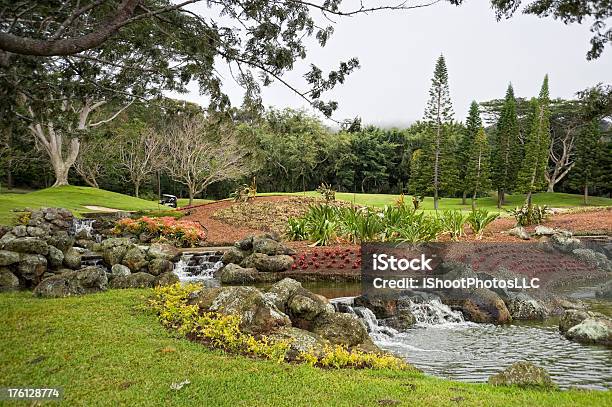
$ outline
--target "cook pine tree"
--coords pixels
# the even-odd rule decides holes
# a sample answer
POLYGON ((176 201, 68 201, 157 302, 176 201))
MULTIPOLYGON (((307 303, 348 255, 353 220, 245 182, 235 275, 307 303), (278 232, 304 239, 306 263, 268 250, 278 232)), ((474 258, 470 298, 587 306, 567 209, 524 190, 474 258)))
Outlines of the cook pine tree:
POLYGON ((512 84, 509 84, 506 93, 503 107, 494 133, 492 139, 492 160, 491 167, 493 187, 497 190, 497 204, 498 208, 505 204, 505 194, 514 188, 518 171, 521 161, 520 130, 517 117, 516 101, 512 84))
POLYGON ((471 193, 471 201, 472 209, 476 210, 476 200, 479 194, 486 191, 491 187, 490 172, 490 149, 488 140, 484 129, 481 125, 477 132, 470 147, 467 166, 464 188, 471 193))
POLYGON ((588 204, 589 191, 596 183, 601 174, 600 164, 602 160, 600 160, 603 150, 599 142, 601 136, 599 123, 599 119, 593 119, 580 133, 576 149, 576 153, 575 164, 572 170, 570 181, 573 186, 581 189, 583 193, 583 201, 584 205, 588 204))
POLYGON ((466 205, 466 198, 468 193, 471 192, 471 181, 468 176, 468 164, 472 153, 474 143, 482 125, 479 106, 476 101, 472 101, 466 121, 465 125, 465 129, 461 134, 458 144, 457 154, 458 174, 462 190, 462 205, 466 205))
MULTIPOLYGON (((443 174, 443 161, 445 161, 448 148, 448 144, 449 132, 447 126, 452 122, 453 116, 453 112, 448 83, 448 74, 444 56, 441 54, 436 63, 429 94, 429 100, 425 110, 424 119, 429 125, 428 133, 427 148, 429 154, 432 162, 432 185, 434 200, 434 209, 437 210, 439 205, 439 196, 443 174)), ((449 181, 448 177, 445 182, 449 181)))

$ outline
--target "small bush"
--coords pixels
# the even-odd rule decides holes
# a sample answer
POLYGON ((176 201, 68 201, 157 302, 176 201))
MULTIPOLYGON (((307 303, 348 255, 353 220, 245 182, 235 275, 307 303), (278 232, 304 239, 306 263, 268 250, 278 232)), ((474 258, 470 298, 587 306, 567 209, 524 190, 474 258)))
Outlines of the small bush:
POLYGON ((289 240, 299 241, 307 239, 306 222, 304 218, 290 218, 287 222, 287 230, 286 235, 289 240))
POLYGON ((484 209, 471 210, 473 211, 467 216, 467 222, 475 234, 477 239, 481 239, 485 228, 492 222, 500 216, 496 213, 490 213, 484 209))
POLYGON ((301 352, 298 356, 298 360, 312 366, 340 369, 343 368, 356 368, 387 369, 402 370, 413 369, 411 366, 400 359, 390 355, 381 355, 373 353, 367 353, 356 350, 349 350, 344 346, 337 345, 333 346, 326 346, 321 355, 317 357, 311 352, 301 352))
POLYGON ((517 226, 528 226, 541 224, 552 212, 546 205, 542 206, 530 205, 524 205, 524 206, 509 210, 507 211, 515 218, 517 226))
POLYGON ((466 222, 466 217, 461 211, 455 210, 447 210, 442 212, 439 216, 439 220, 441 224, 443 233, 448 233, 453 240, 458 240, 459 237, 463 236, 464 229, 464 225, 466 222))
POLYGON ((318 193, 322 195, 326 202, 330 202, 335 200, 335 196, 336 192, 331 186, 331 185, 325 183, 321 183, 321 184, 316 190, 318 193))

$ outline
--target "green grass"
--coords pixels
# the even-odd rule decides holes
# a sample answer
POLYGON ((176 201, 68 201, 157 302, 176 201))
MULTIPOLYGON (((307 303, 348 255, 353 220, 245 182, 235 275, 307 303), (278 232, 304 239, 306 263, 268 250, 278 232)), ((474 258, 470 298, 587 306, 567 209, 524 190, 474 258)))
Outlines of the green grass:
POLYGON ((64 405, 122 405, 247 406, 385 406, 384 400, 397 400, 400 406, 564 406, 603 406, 612 403, 611 392, 579 391, 548 392, 453 382, 407 372, 356 370, 323 370, 302 365, 281 364, 211 351, 198 344, 173 336, 161 326, 150 312, 139 308, 149 290, 112 290, 105 293, 59 299, 38 299, 26 292, 0 294, 0 321, 2 328, 0 340, 0 387, 64 387, 64 405), (170 390, 171 383, 186 380, 192 382, 179 391, 170 390))
MULTIPOLYGON (((550 207, 560 208, 584 206, 582 202, 582 195, 542 192, 533 195, 533 202, 538 205, 547 205, 550 207)), ((357 194, 337 192, 336 199, 352 202, 360 205, 364 205, 376 207, 383 207, 386 205, 393 205, 399 197, 399 195, 384 194, 357 194)), ((442 198, 440 201, 440 210, 455 209, 471 211, 471 201, 468 199, 465 206, 461 204, 461 198, 442 198)), ((496 197, 482 197, 477 200, 477 207, 493 211, 500 212, 496 205, 496 197)), ((507 204, 502 208, 509 209, 523 205, 526 196, 519 194, 507 195, 507 204)), ((612 206, 612 199, 599 197, 591 197, 589 200, 589 206, 612 206)), ((427 197, 421 204, 420 208, 427 210, 433 210, 433 197, 427 197)), ((298 192, 294 193, 263 193, 257 195, 259 196, 274 195, 288 195, 303 196, 304 192, 298 192)), ((320 197, 320 194, 315 191, 307 191, 306 196, 320 197)), ((406 195, 404 199, 407 204, 412 205, 411 196, 406 195)))
POLYGON ((92 205, 123 210, 133 210, 158 209, 157 203, 113 192, 88 187, 74 186, 61 186, 63 187, 49 188, 24 194, 0 194, 0 224, 7 224, 11 222, 14 216, 13 209, 20 209, 26 207, 34 208, 47 207, 62 207, 70 210, 77 215, 83 213, 92 211, 84 207, 86 205, 92 205))
MULTIPOLYGON (((187 198, 180 198, 176 201, 178 202, 178 206, 181 207, 188 206, 189 204, 189 199, 187 198)), ((213 200, 205 199, 193 199, 193 201, 192 205, 198 205, 210 202, 213 202, 213 200)))

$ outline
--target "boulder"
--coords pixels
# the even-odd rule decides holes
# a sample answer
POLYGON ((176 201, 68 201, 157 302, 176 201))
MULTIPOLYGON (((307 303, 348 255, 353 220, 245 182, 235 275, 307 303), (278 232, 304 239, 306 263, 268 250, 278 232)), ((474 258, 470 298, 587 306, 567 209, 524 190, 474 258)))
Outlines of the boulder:
POLYGON ((4 250, 0 250, 0 266, 7 266, 18 262, 20 258, 19 254, 15 252, 4 250))
POLYGON ((252 251, 256 253, 261 253, 269 255, 281 255, 283 254, 288 255, 295 254, 295 251, 285 246, 279 242, 268 237, 264 236, 257 236, 253 238, 252 243, 252 251))
POLYGON ((121 264, 116 264, 112 266, 111 270, 111 274, 112 278, 119 277, 125 277, 130 275, 131 273, 130 269, 128 267, 121 264))
POLYGON ((0 291, 7 291, 14 290, 18 289, 20 284, 18 279, 9 269, 2 267, 0 270, 0 291))
POLYGON ((612 272, 612 262, 607 258, 605 254, 597 252, 593 250, 589 249, 585 249, 579 248, 580 249, 575 249, 571 252, 575 257, 600 270, 604 272, 612 272))
POLYGON ((17 238, 16 237, 12 232, 6 232, 0 239, 0 249, 4 247, 7 243, 17 238))
POLYGON ((148 265, 148 261, 146 259, 146 255, 144 251, 138 247, 133 244, 126 252, 122 259, 121 264, 125 265, 130 268, 131 271, 136 272, 146 269, 148 265))
POLYGON ((120 289, 135 288, 149 288, 154 286, 156 282, 156 277, 148 273, 142 272, 137 272, 126 276, 119 276, 112 279, 110 283, 110 288, 120 289))
POLYGON ((517 293, 509 293, 510 298, 506 302, 507 307, 512 319, 521 320, 544 320, 549 314, 548 310, 539 302, 524 292, 517 293))
POLYGON ((102 268, 95 266, 91 266, 78 270, 73 270, 58 274, 45 279, 38 284, 34 290, 34 295, 41 297, 62 297, 92 293, 106 290, 107 286, 107 279, 106 272, 102 268))
POLYGON ((240 327, 243 332, 251 334, 263 334, 271 332, 284 326, 291 326, 290 318, 282 312, 255 287, 223 287, 218 290, 216 295, 207 311, 217 312, 228 315, 235 315, 240 317, 240 327))
POLYGON ((18 237, 12 240, 11 240, 4 245, 5 250, 13 251, 23 253, 39 254, 44 256, 48 254, 49 247, 46 241, 42 239, 34 237, 18 237))
POLYGON ((63 262, 66 267, 73 269, 79 269, 81 265, 81 253, 73 247, 72 247, 68 249, 68 250, 64 252, 64 257, 63 262))
POLYGON ((58 268, 62 266, 64 259, 64 253, 60 250, 54 246, 50 245, 49 246, 49 251, 47 257, 49 266, 53 267, 54 268, 58 268))
POLYGON ((300 353, 309 353, 321 358, 324 355, 325 349, 330 343, 319 335, 313 333, 305 330, 289 326, 285 326, 267 336, 268 338, 274 341, 286 341, 290 343, 290 346, 286 356, 288 360, 293 361, 297 360, 300 353))
POLYGON ((223 284, 241 284, 252 283, 257 282, 257 275, 259 274, 257 270, 253 268, 244 268, 237 265, 233 263, 229 263, 219 270, 215 275, 221 282, 223 284))
POLYGON ((43 255, 39 254, 20 254, 20 261, 18 267, 18 273, 23 279, 31 282, 38 283, 43 275, 47 269, 47 259, 43 255))
POLYGON ((248 236, 236 242, 235 242, 234 246, 239 249, 243 251, 247 251, 249 252, 252 250, 253 246, 253 236, 248 236))
POLYGON ((127 238, 111 238, 103 241, 100 248, 103 254, 103 258, 106 264, 110 266, 122 263, 123 259, 129 248, 133 246, 132 242, 127 238))
POLYGON ((147 253, 147 259, 164 259, 173 262, 180 257, 180 251, 175 247, 173 245, 161 243, 154 243, 149 246, 147 253))
POLYGON ((246 268, 255 268, 261 272, 281 272, 290 268, 294 261, 293 257, 286 255, 278 255, 270 256, 260 253, 253 253, 243 260, 240 265, 246 268))
POLYGON ((513 364, 501 372, 489 378, 488 383, 497 386, 505 386, 532 387, 550 389, 556 388, 556 386, 548 373, 545 369, 528 362, 521 361, 513 364))
POLYGON ((229 263, 239 264, 250 254, 248 251, 244 251, 236 247, 232 247, 224 253, 221 261, 225 264, 231 264, 229 263))
POLYGON ((42 238, 47 236, 48 235, 48 231, 43 228, 34 226, 27 226, 26 229, 27 235, 33 237, 37 237, 42 238))
POLYGON ((612 346, 612 321, 608 318, 603 317, 601 318, 588 318, 576 325, 568 329, 565 335, 568 339, 583 343, 591 343, 612 346))
POLYGON ((302 289, 301 283, 293 279, 289 278, 285 278, 273 285, 264 295, 269 299, 276 305, 279 310, 285 311, 289 300, 297 291, 302 289))
POLYGON ((179 279, 177 275, 171 271, 167 272, 165 272, 159 275, 156 280, 155 282, 155 286, 166 286, 174 284, 179 282, 179 279))
MULTIPOLYGON (((154 258, 149 262, 148 267, 148 272, 154 276, 158 276, 164 273, 172 272, 174 265, 172 262, 164 258, 154 258)), ((127 259, 127 254, 126 257, 127 259)))
POLYGON ((552 228, 540 225, 539 225, 535 227, 534 235, 537 236, 551 236, 555 234, 555 230, 552 228))
POLYGON ((369 341, 369 337, 366 328, 356 315, 341 313, 325 313, 315 320, 312 331, 335 345, 345 345, 350 347, 358 345, 363 343, 369 341))
POLYGON ((579 324, 583 321, 589 318, 594 314, 585 310, 573 309, 567 309, 563 314, 559 321, 559 330, 561 333, 565 333, 571 328, 579 324))
POLYGON ((468 320, 481 323, 506 323, 511 321, 511 316, 503 300, 493 291, 483 288, 479 288, 468 293, 461 303, 461 310, 468 320))
POLYGON ((53 245, 64 253, 70 248, 74 245, 75 241, 74 237, 70 236, 66 231, 57 231, 52 235, 47 237, 46 240, 49 245, 53 245))
POLYGON ((334 312, 334 308, 325 297, 311 293, 311 292, 302 288, 295 293, 288 301, 286 308, 294 325, 302 327, 307 327, 311 326, 308 322, 314 321, 318 317, 324 314, 334 312))
POLYGON ((570 253, 574 250, 580 248, 581 244, 580 240, 573 237, 565 233, 556 233, 550 237, 550 242, 552 243, 553 247, 562 252, 566 253, 570 253))
POLYGON ((27 235, 27 227, 24 225, 16 225, 12 230, 12 234, 16 237, 26 237, 27 235))
POLYGON ((525 240, 529 240, 530 238, 530 234, 526 231, 524 227, 520 226, 518 226, 513 228, 508 231, 509 235, 518 237, 519 238, 525 240))

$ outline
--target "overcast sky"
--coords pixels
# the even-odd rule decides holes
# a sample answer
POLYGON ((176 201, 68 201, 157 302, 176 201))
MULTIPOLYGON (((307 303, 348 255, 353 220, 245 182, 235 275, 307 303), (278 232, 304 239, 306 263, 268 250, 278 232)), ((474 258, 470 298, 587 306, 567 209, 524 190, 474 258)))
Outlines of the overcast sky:
MULTIPOLYGON (((338 120, 360 116, 365 124, 374 124, 382 126, 403 126, 422 118, 435 61, 441 52, 445 55, 449 76, 450 91, 456 120, 464 120, 471 100, 481 101, 503 97, 508 83, 512 82, 517 96, 530 97, 538 93, 544 74, 549 73, 551 97, 571 98, 577 91, 599 82, 612 83, 612 50, 608 47, 597 61, 587 61, 585 55, 589 47, 589 25, 565 25, 558 21, 519 14, 508 20, 497 22, 487 0, 473 0, 458 8, 445 2, 419 10, 384 12, 349 18, 336 18, 335 32, 326 47, 310 46, 308 59, 285 77, 293 83, 303 83, 301 78, 311 62, 324 69, 335 68, 339 61, 355 56, 360 60, 361 68, 349 76, 347 82, 324 95, 324 99, 334 99, 340 104, 334 116, 338 120)), ((279 83, 263 89, 263 98, 265 106, 308 108, 306 103, 279 83)), ((226 82, 225 89, 235 105, 241 105, 242 91, 232 81, 231 77, 221 69, 226 82)), ((198 94, 197 86, 191 86, 189 94, 172 96, 206 105, 206 99, 198 94)))

